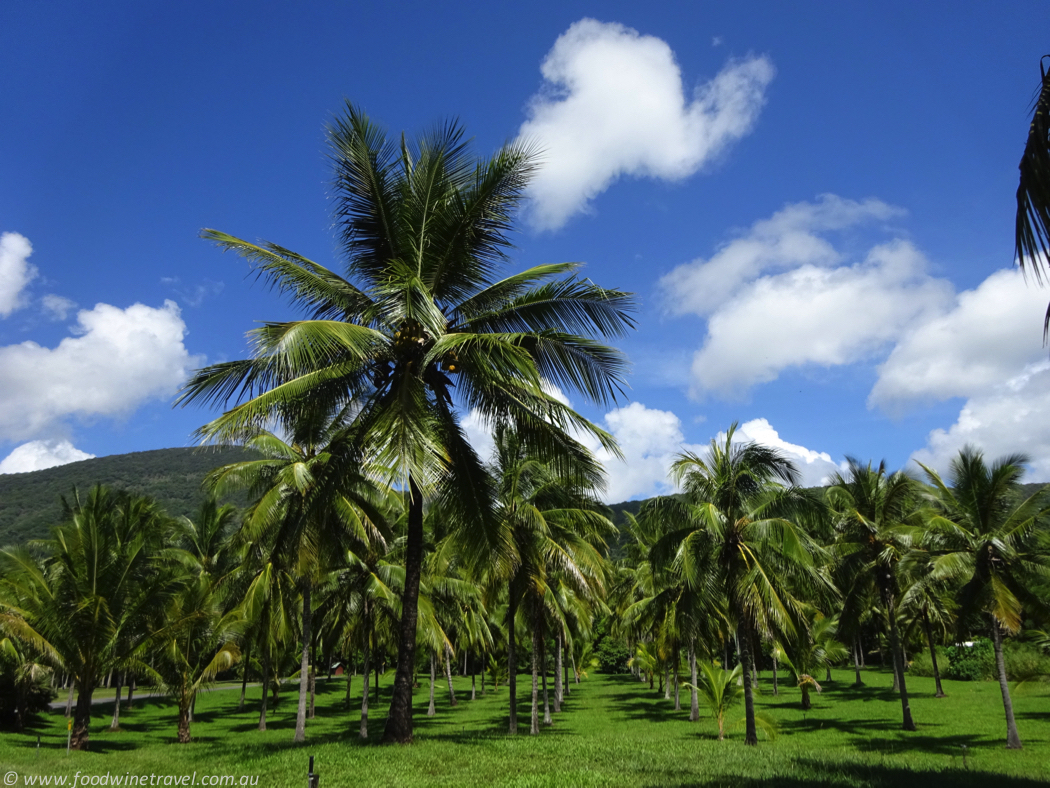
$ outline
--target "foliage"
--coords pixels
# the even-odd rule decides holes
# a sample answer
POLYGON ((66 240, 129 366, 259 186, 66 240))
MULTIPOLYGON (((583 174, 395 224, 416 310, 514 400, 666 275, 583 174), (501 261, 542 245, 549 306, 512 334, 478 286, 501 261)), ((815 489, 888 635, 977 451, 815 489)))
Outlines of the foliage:
POLYGON ((632 655, 626 646, 610 632, 612 622, 609 618, 605 618, 596 626, 593 647, 593 654, 600 672, 608 674, 620 674, 629 672, 632 655))
MULTIPOLYGON (((240 449, 206 450, 187 448, 173 448, 95 458, 28 473, 0 474, 0 546, 17 544, 47 536, 51 527, 62 520, 61 496, 76 488, 83 490, 99 485, 150 497, 171 517, 193 516, 207 497, 201 486, 208 472, 227 463, 255 458, 254 453, 240 449)), ((247 501, 240 497, 230 497, 231 502, 242 505, 247 501)))
POLYGON ((988 638, 978 638, 971 641, 972 645, 958 644, 947 647, 945 651, 949 661, 944 673, 945 678, 963 681, 977 681, 993 678, 995 671, 994 653, 992 643, 988 638))

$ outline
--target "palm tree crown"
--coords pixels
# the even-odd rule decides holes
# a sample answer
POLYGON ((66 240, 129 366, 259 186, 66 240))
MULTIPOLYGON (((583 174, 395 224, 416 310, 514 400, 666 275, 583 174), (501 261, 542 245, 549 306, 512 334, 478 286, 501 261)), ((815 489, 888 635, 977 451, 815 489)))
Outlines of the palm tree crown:
POLYGON ((621 354, 590 337, 620 335, 633 326, 630 295, 574 277, 574 263, 543 265, 497 280, 497 271, 507 264, 513 216, 535 163, 528 147, 508 145, 489 159, 475 159, 459 125, 452 122, 420 137, 414 145, 394 142, 350 104, 329 129, 329 149, 335 172, 335 217, 347 278, 275 244, 253 244, 210 229, 203 236, 257 264, 259 275, 308 313, 308 319, 266 325, 253 331, 254 358, 214 365, 198 372, 187 384, 179 401, 237 405, 198 431, 205 441, 234 441, 265 426, 276 412, 305 412, 319 405, 351 407, 358 442, 369 461, 387 470, 388 480, 409 498, 405 588, 398 670, 386 740, 411 740, 411 694, 424 499, 440 498, 444 509, 466 523, 479 523, 494 536, 497 527, 490 479, 458 424, 461 409, 474 410, 493 424, 510 424, 550 462, 569 463, 579 452, 568 431, 583 429, 614 450, 612 438, 544 390, 544 381, 582 393, 598 403, 614 402, 622 390, 625 361, 621 354))

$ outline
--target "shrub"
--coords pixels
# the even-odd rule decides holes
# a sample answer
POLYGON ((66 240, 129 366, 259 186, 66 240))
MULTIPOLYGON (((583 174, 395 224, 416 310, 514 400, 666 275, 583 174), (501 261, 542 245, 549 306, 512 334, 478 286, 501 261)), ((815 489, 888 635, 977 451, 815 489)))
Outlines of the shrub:
POLYGON ((1004 646, 1004 660, 1008 679, 1012 681, 1028 681, 1038 679, 1050 674, 1050 660, 1037 648, 1031 644, 1010 642, 1004 646))
POLYGON ((986 638, 975 638, 970 646, 959 644, 951 646, 945 649, 949 663, 944 672, 944 677, 957 680, 968 681, 982 680, 993 678, 995 674, 994 653, 991 641, 986 638))

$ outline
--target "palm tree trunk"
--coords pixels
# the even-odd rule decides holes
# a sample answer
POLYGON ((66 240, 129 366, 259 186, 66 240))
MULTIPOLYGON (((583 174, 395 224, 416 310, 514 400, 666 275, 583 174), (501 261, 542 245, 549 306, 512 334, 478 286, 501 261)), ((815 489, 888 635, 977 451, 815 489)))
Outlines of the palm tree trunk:
POLYGON ((906 731, 916 731, 916 726, 911 715, 904 673, 903 657, 896 620, 894 596, 889 586, 885 585, 883 589, 883 596, 889 618, 890 638, 890 646, 894 662, 895 673, 898 683, 902 706, 902 728, 906 731))
POLYGON ((575 661, 575 657, 574 652, 570 650, 570 656, 575 683, 578 684, 580 683, 580 675, 577 669, 575 661))
POLYGON ((89 730, 93 689, 93 683, 85 682, 84 686, 78 687, 78 693, 70 742, 71 750, 87 750, 89 742, 89 730))
POLYGON ((123 673, 118 672, 116 682, 116 689, 114 707, 111 723, 110 731, 114 732, 120 729, 119 724, 121 701, 121 697, 123 686, 123 673))
POLYGON ((751 667, 749 633, 743 621, 740 626, 741 629, 738 646, 741 666, 743 671, 743 680, 746 728, 745 735, 745 745, 757 746, 757 730, 755 718, 754 697, 754 692, 750 677, 751 667))
POLYGON ((669 662, 665 662, 664 669, 664 700, 671 700, 671 686, 670 667, 669 662))
POLYGON ((556 637, 556 650, 555 671, 554 680, 555 684, 554 691, 554 709, 555 713, 560 713, 563 696, 562 668, 563 664, 562 649, 562 635, 560 630, 556 637))
POLYGON ((76 681, 70 681, 69 688, 69 692, 64 716, 69 719, 72 715, 75 687, 76 681))
POLYGON ((939 698, 946 697, 942 687, 937 660, 937 654, 928 616, 925 606, 923 612, 923 622, 931 657, 935 681, 936 690, 935 697, 939 698))
POLYGON ((532 691, 531 714, 531 720, 530 735, 538 735, 539 731, 538 700, 538 672, 539 650, 539 638, 538 629, 534 623, 532 637, 532 691))
POLYGON ((860 656, 862 652, 859 635, 858 634, 854 647, 853 652, 855 672, 856 680, 854 686, 858 687, 865 686, 861 676, 861 672, 860 656))
POLYGON ((802 700, 801 701, 801 706, 804 711, 811 709, 811 700, 809 691, 809 687, 807 683, 803 683, 801 687, 802 700))
MULTIPOLYGON (((476 698, 476 674, 475 655, 471 653, 470 658, 471 684, 471 699, 473 702, 476 698)), ((484 673, 483 678, 484 680, 484 673)))
POLYGON ((310 597, 311 581, 305 580, 303 590, 302 646, 298 706, 294 738, 295 742, 305 742, 305 727, 307 707, 307 698, 309 690, 310 651, 311 637, 311 602, 310 597))
POLYGON ((450 699, 450 706, 457 706, 457 701, 454 692, 451 669, 451 664, 452 654, 450 649, 446 643, 445 650, 445 658, 444 663, 450 699))
POLYGON ((429 705, 427 713, 428 718, 436 715, 435 696, 436 668, 436 651, 432 649, 430 657, 430 676, 429 699, 429 705))
POLYGON ((190 725, 190 705, 189 700, 184 694, 179 698, 177 742, 182 744, 191 742, 190 725))
POLYGON ((540 638, 540 650, 541 660, 543 701, 544 709, 544 725, 552 725, 552 720, 548 693, 547 668, 546 639, 541 631, 540 638))
POLYGON ((262 696, 259 721, 257 727, 259 731, 266 731, 266 717, 269 691, 270 675, 270 653, 269 644, 264 645, 262 684, 262 696))
POLYGON ((316 637, 312 647, 312 652, 309 671, 309 703, 307 715, 307 719, 315 719, 315 713, 316 678, 317 668, 317 654, 316 637))
POLYGON ((699 714, 697 682, 698 678, 695 648, 695 640, 691 639, 689 645, 689 658, 691 682, 690 697, 690 721, 699 721, 699 714))
MULTIPOLYGON (((563 665, 563 671, 564 673, 562 686, 563 690, 563 702, 564 700, 564 696, 570 693, 569 670, 569 665, 568 661, 563 659, 562 661, 563 665)), ((571 650, 570 655, 571 657, 571 650)))
POLYGON ((370 658, 371 654, 370 643, 371 632, 366 632, 363 660, 363 670, 362 670, 363 682, 360 729, 359 736, 362 740, 368 740, 368 711, 370 690, 369 686, 370 672, 370 658))
POLYGON ((773 687, 772 693, 775 697, 779 695, 778 686, 778 660, 774 652, 772 659, 773 687))
POLYGON ((512 583, 509 589, 508 620, 508 677, 509 699, 509 733, 515 734, 517 730, 516 688, 517 662, 515 628, 516 610, 517 606, 512 583))
POLYGON ((351 686, 353 671, 349 669, 346 659, 343 659, 344 670, 346 677, 346 685, 344 703, 344 708, 349 711, 351 696, 351 686))
POLYGON ((242 685, 238 708, 238 712, 243 712, 245 707, 247 682, 248 678, 248 669, 251 653, 251 647, 250 640, 246 647, 246 651, 242 671, 242 685))
POLYGON ((997 620, 992 615, 991 620, 991 628, 998 676, 1003 702, 1007 726, 1007 749, 1022 749, 1022 745, 1017 728, 1012 707, 1012 702, 1008 686, 1002 644, 1002 632, 997 620))
POLYGON ((676 643, 674 670, 673 674, 674 684, 674 710, 677 711, 681 710, 680 699, 680 667, 679 650, 676 643))
POLYGON ((387 743, 410 743, 413 737, 412 722, 412 695, 415 676, 415 654, 418 611, 418 598, 423 556, 423 496, 414 480, 410 476, 409 483, 410 498, 405 557, 405 573, 398 647, 398 660, 390 707, 383 739, 387 743))

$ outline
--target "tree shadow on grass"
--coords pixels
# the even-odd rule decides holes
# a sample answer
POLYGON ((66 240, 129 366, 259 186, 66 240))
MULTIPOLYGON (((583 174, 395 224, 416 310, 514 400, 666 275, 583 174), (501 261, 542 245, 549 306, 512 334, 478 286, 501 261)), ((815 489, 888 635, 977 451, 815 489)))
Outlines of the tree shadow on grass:
POLYGON ((928 788, 932 785, 942 785, 954 788, 986 788, 990 785, 1000 788, 1045 788, 1046 782, 1030 778, 1013 777, 955 766, 936 771, 932 770, 919 771, 872 764, 829 764, 812 759, 801 758, 794 760, 794 774, 760 778, 740 775, 724 774, 691 782, 682 782, 679 775, 668 773, 636 784, 646 788, 659 788, 670 784, 695 788, 712 788, 716 786, 733 786, 737 788, 810 788, 814 786, 866 786, 870 788, 928 788))

